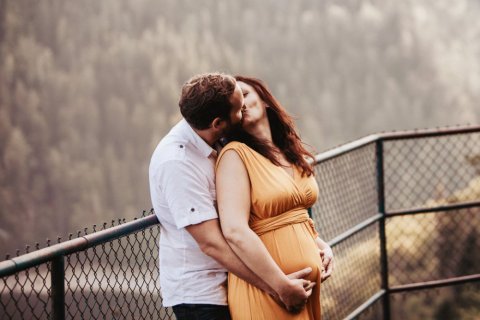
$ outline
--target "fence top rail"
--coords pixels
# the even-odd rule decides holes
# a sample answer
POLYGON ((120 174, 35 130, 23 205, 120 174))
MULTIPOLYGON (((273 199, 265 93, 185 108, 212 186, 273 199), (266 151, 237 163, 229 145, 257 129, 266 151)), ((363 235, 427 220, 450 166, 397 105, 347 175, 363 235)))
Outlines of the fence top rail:
POLYGON ((157 224, 158 222, 155 213, 147 216, 113 227, 86 235, 47 247, 16 257, 0 262, 0 278, 6 276, 11 275, 19 271, 45 263, 57 257, 85 250, 91 247, 114 240, 157 224))
POLYGON ((442 128, 424 129, 420 129, 408 131, 388 132, 379 134, 382 140, 392 140, 411 139, 432 137, 450 135, 462 134, 480 132, 480 125, 463 125, 465 126, 446 127, 442 128))
POLYGON ((440 136, 462 134, 480 132, 480 125, 468 125, 466 126, 460 126, 443 128, 425 129, 412 130, 408 131, 386 132, 369 135, 354 141, 335 147, 332 149, 321 153, 315 156, 314 165, 334 158, 365 146, 378 141, 400 140, 409 139, 415 139, 440 136))

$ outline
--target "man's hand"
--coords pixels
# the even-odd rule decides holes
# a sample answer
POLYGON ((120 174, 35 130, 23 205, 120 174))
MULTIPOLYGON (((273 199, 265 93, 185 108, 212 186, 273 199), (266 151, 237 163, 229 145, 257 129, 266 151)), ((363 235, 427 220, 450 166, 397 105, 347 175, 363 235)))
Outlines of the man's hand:
POLYGON ((288 278, 293 280, 294 279, 303 279, 309 275, 312 271, 312 268, 310 267, 308 267, 301 270, 288 274, 287 275, 288 278))
POLYGON ((312 290, 316 283, 308 280, 302 279, 312 272, 312 268, 306 268, 287 275, 289 282, 279 291, 277 296, 273 296, 276 302, 285 307, 289 312, 293 313, 297 313, 301 311, 304 307, 306 303, 308 298, 312 294, 312 290))
MULTIPOLYGON (((305 302, 293 307, 287 307, 284 302, 280 298, 280 296, 276 293, 271 293, 272 298, 281 306, 288 310, 289 312, 294 313, 298 313, 302 310, 305 305, 307 300, 304 300, 305 302)), ((288 274, 287 273, 287 277, 292 280, 299 279, 303 279, 311 273, 312 269, 308 267, 301 270, 288 274)), ((306 280, 304 283, 305 286, 304 289, 308 296, 311 296, 312 290, 316 283, 306 280)))

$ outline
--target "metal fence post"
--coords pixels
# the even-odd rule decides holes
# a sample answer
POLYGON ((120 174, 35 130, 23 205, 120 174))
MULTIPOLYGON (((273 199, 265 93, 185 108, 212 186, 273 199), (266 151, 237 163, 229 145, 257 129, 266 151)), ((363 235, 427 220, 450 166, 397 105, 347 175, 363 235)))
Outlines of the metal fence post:
POLYGON ((65 267, 64 256, 62 255, 55 258, 51 261, 51 283, 52 305, 52 320, 65 320, 65 285, 64 281, 65 277, 65 267))
POLYGON ((388 262, 387 247, 385 225, 386 221, 385 204, 384 179, 384 169, 383 146, 383 138, 376 141, 376 158, 377 176, 378 198, 378 209, 382 217, 379 221, 380 254, 381 272, 381 285, 385 292, 382 299, 383 301, 384 319, 390 320, 391 316, 390 301, 390 292, 388 276, 388 262))

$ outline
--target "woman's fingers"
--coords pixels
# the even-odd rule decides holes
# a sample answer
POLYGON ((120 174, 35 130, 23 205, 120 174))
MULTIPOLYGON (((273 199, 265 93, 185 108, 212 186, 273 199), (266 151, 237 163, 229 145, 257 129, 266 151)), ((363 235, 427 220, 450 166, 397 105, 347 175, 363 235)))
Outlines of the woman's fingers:
POLYGON ((323 282, 328 279, 331 275, 331 271, 326 271, 322 274, 321 278, 322 282, 323 282))
POLYGON ((332 273, 334 265, 334 263, 332 259, 330 259, 327 266, 325 268, 322 273, 321 280, 322 278, 322 282, 330 277, 332 273))
POLYGON ((316 284, 316 282, 311 282, 305 286, 304 286, 306 293, 307 291, 307 293, 309 297, 311 293, 309 295, 308 292, 311 291, 312 291, 313 288, 316 284))
POLYGON ((323 268, 321 277, 322 281, 326 280, 327 279, 331 276, 333 269, 334 264, 333 253, 330 247, 328 246, 322 250, 320 248, 319 252, 322 259, 323 268))

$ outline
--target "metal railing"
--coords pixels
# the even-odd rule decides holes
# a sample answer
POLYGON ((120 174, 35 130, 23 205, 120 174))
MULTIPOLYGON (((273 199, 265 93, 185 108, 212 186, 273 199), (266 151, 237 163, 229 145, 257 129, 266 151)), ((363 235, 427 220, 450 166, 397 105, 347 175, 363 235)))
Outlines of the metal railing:
MULTIPOLYGON (((409 319, 421 313, 423 318, 435 318, 439 314, 458 318, 479 311, 480 297, 474 293, 480 291, 480 257, 474 252, 480 252, 480 126, 463 127, 372 135, 320 154, 316 158, 316 176, 320 189, 318 201, 313 208, 313 217, 320 235, 330 243, 336 255, 336 267, 333 277, 322 285, 322 319, 409 319)), ((158 281, 158 243, 159 227, 155 215, 150 214, 141 218, 99 231, 4 261, 0 263, 0 319, 57 319, 137 318, 175 319, 170 309, 162 307, 158 281)))

